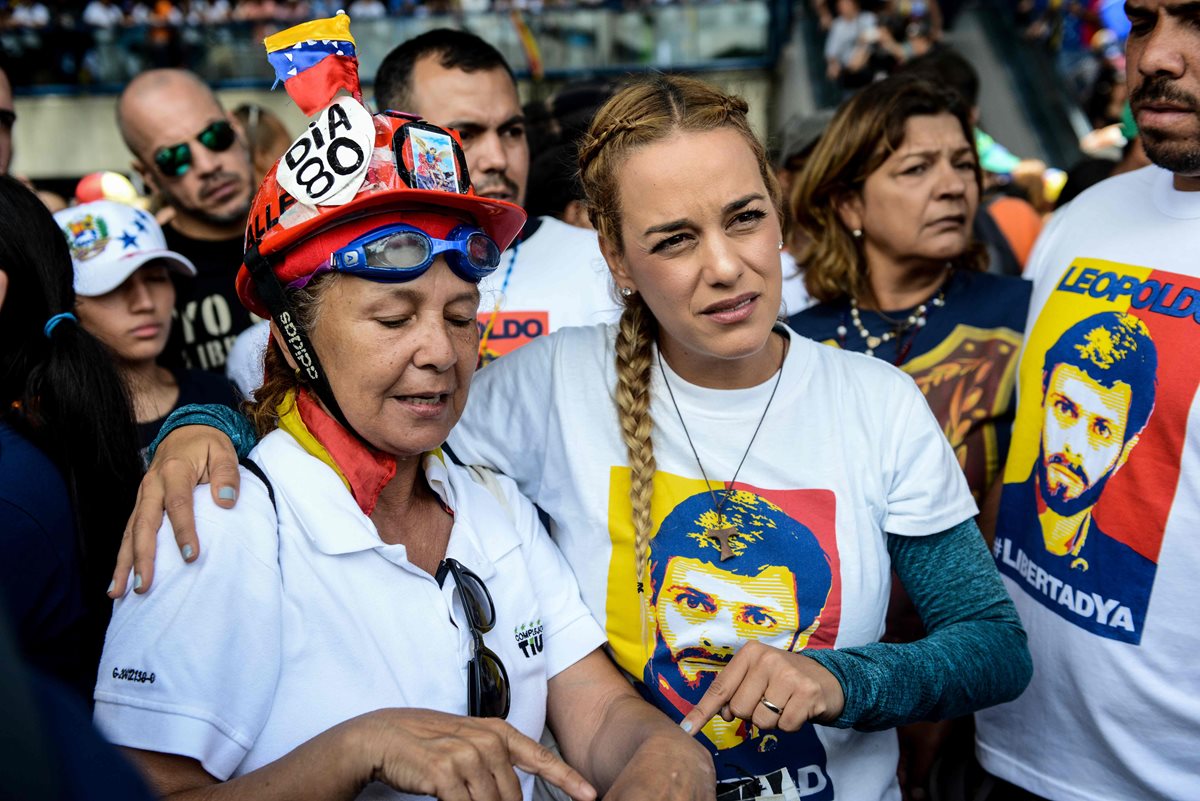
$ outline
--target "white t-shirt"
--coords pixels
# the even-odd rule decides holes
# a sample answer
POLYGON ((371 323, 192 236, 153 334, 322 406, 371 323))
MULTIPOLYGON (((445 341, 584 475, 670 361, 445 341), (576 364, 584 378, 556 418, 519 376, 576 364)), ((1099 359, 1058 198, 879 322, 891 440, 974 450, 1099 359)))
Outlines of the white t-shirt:
POLYGON ((813 302, 807 291, 804 281, 804 274, 791 254, 784 249, 781 253, 781 264, 783 276, 782 292, 781 313, 785 318, 800 312, 809 307, 813 302))
POLYGON ((535 233, 503 253, 499 268, 480 283, 481 300, 478 319, 486 338, 484 363, 511 352, 532 340, 567 326, 587 326, 618 320, 621 310, 614 298, 610 274, 600 250, 596 233, 544 215, 535 233))
MULTIPOLYGON (((615 325, 560 330, 483 369, 475 378, 464 416, 450 436, 458 458, 497 467, 553 518, 552 533, 578 578, 584 601, 606 628, 618 664, 647 687, 658 706, 679 721, 713 675, 712 668, 750 638, 787 648, 850 646, 878 641, 883 629, 891 575, 885 533, 918 536, 944 531, 977 512, 960 469, 918 388, 905 374, 875 359, 822 346, 787 330, 790 346, 781 377, 743 390, 713 390, 690 385, 663 364, 692 440, 719 496, 733 475, 772 393, 776 393, 723 512, 744 533, 731 539, 734 551, 750 553, 721 563, 719 548, 702 533, 715 521, 712 501, 656 364, 651 378, 655 484, 652 551, 646 598, 650 611, 643 630, 633 551, 628 462, 613 401, 615 325), (691 665, 708 665, 693 677, 691 665)), ((705 743, 716 743, 720 779, 787 772, 786 781, 819 799, 898 799, 896 735, 808 726, 795 735, 753 733, 711 723, 704 731, 705 743)))
POLYGON ((264 357, 270 336, 270 322, 263 319, 238 335, 229 351, 226 366, 226 378, 237 387, 243 398, 252 400, 254 391, 262 384, 264 373, 264 357))
MULTIPOLYGON (((407 560, 405 545, 386 545, 333 470, 304 450, 288 433, 275 430, 251 454, 272 481, 278 505, 278 523, 263 483, 243 469, 241 498, 233 511, 218 509, 203 486, 195 495, 197 529, 204 546, 197 564, 184 566, 166 521, 160 531, 154 590, 144 596, 131 594, 116 603, 99 669, 95 720, 108 739, 120 745, 194 757, 219 780, 241 775, 276 760, 310 738, 351 717, 385 707, 416 707, 467 714, 467 665, 474 652, 471 630, 450 577, 442 584, 407 560)), ((508 722, 536 740, 543 732, 547 681, 603 643, 603 634, 581 601, 572 574, 539 523, 536 512, 507 479, 499 478, 510 512, 462 469, 430 454, 425 461, 425 478, 456 516, 446 552, 483 579, 496 605, 496 625, 483 638, 505 665, 513 690, 508 722)), ((389 798, 411 797, 373 786, 360 797, 389 798)), ((531 778, 522 774, 526 798, 531 794, 531 778)))
POLYGON ((987 770, 1038 795, 1062 801, 1200 798, 1200 633, 1200 419, 1200 361, 1195 353, 1200 331, 1200 192, 1176 192, 1171 174, 1154 166, 1107 180, 1081 195, 1042 233, 1027 271, 1035 283, 1019 377, 1018 408, 996 538, 996 560, 1027 630, 1035 668, 1032 683, 1018 700, 977 713, 979 758, 987 770), (1131 401, 1114 402, 1105 412, 1094 399, 1106 395, 1105 383, 1143 399, 1156 378, 1153 411, 1125 460, 1103 486, 1068 555, 1059 556, 1044 540, 1037 512, 1050 502, 1038 500, 1040 451, 1059 455, 1061 434, 1076 420, 1088 423, 1089 438, 1070 440, 1093 487, 1109 462, 1102 444, 1112 424, 1130 431, 1137 414, 1131 401), (1074 387, 1057 382, 1062 353, 1090 357, 1074 387), (1054 403, 1043 406, 1043 369, 1049 363, 1054 403), (1135 360, 1141 363, 1133 373, 1120 372, 1135 360))

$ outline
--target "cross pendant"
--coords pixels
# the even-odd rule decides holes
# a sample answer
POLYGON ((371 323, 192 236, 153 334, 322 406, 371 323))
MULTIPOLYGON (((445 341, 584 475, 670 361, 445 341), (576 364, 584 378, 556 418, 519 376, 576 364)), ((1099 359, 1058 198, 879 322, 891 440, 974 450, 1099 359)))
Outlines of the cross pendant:
POLYGON ((730 538, 738 534, 738 530, 731 526, 724 526, 720 528, 707 529, 705 535, 719 542, 721 551, 720 560, 723 561, 733 557, 729 542, 730 538))

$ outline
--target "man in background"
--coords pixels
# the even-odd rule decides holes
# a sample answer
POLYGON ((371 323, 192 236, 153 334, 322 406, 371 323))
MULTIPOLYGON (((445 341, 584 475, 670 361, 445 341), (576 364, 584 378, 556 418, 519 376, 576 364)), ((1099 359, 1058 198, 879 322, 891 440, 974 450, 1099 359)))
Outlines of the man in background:
POLYGON ((251 199, 255 190, 251 161, 238 121, 224 110, 210 88, 191 72, 162 68, 141 73, 128 84, 116 104, 119 130, 149 191, 158 195, 174 215, 163 227, 168 248, 189 258, 199 271, 194 280, 178 282, 173 332, 166 353, 178 352, 185 367, 224 373, 229 351, 237 335, 251 325, 251 317, 236 297, 234 279, 243 257, 243 237, 251 199))

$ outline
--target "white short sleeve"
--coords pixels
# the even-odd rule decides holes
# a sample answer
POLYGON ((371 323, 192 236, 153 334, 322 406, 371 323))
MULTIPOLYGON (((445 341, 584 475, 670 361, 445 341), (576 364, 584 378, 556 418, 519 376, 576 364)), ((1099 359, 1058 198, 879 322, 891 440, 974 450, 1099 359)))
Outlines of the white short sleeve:
POLYGON ((903 386, 895 394, 900 398, 893 423, 891 461, 888 465, 890 478, 884 530, 889 533, 907 536, 925 536, 946 530, 976 515, 978 511, 958 461, 922 394, 910 378, 904 377, 903 386))
POLYGON ((547 680, 583 658, 606 642, 605 634, 582 600, 575 575, 541 523, 534 505, 521 495, 512 481, 500 475, 499 479, 514 513, 515 522, 522 541, 521 546, 538 604, 543 616, 547 680))
POLYGON ((473 378, 468 401, 462 416, 451 433, 448 443, 460 463, 487 466, 513 479, 528 497, 537 498, 540 487, 553 402, 553 369, 554 347, 565 331, 537 339, 485 367, 473 378))
POLYGON ((243 468, 241 477, 242 495, 235 510, 216 508, 207 486, 197 487, 194 502, 201 553, 195 564, 184 564, 166 518, 158 533, 155 581, 146 595, 129 594, 116 602, 100 663, 95 694, 95 722, 107 739, 121 746, 191 757, 200 761, 207 772, 223 782, 234 772, 254 743, 270 711, 280 670, 281 580, 277 559, 278 541, 274 509, 262 483, 243 468))

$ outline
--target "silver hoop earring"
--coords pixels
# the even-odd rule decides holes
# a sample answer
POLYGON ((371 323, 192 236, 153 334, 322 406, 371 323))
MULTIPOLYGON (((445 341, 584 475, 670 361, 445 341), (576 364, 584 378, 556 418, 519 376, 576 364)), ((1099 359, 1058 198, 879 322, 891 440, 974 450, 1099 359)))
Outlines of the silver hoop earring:
POLYGON ((624 286, 620 288, 620 293, 622 297, 627 299, 633 295, 634 291, 631 287, 624 286))

